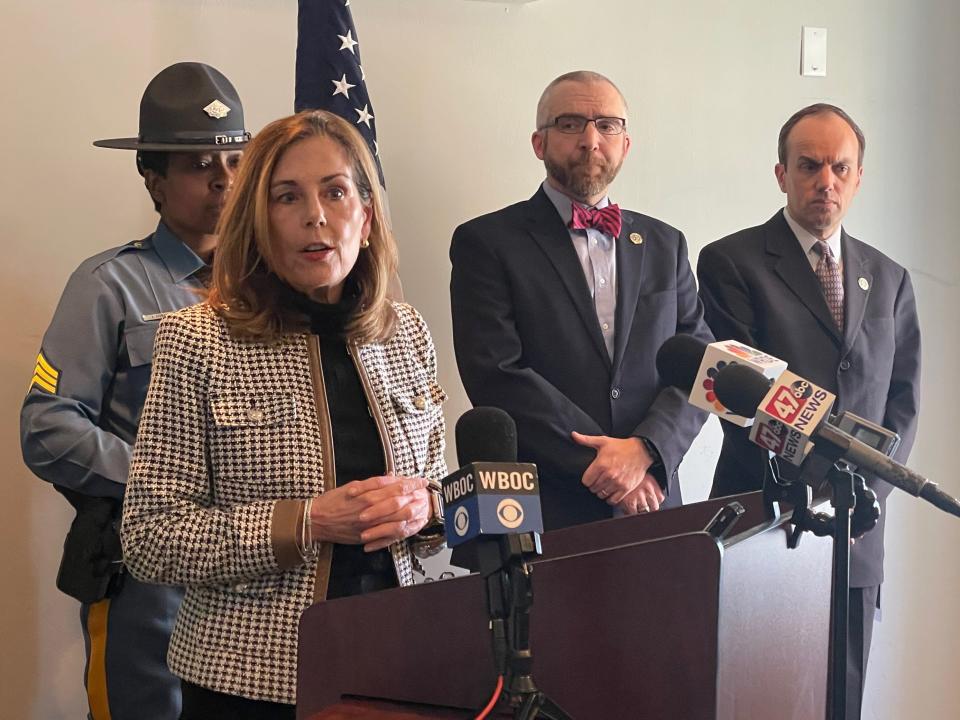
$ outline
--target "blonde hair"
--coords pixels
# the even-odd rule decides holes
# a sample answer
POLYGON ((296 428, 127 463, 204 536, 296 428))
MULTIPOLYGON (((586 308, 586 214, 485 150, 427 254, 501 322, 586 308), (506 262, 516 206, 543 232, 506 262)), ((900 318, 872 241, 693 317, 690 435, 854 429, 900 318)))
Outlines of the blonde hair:
POLYGON ((359 289, 359 303, 346 328, 346 337, 363 342, 388 339, 393 332, 397 317, 387 296, 388 284, 397 267, 396 243, 386 223, 383 201, 376 167, 365 141, 352 125, 337 115, 320 110, 303 112, 269 123, 246 147, 240 169, 218 227, 219 239, 213 266, 213 280, 208 302, 226 321, 235 335, 257 341, 272 341, 287 333, 304 331, 306 326, 302 313, 281 303, 283 286, 273 270, 269 215, 269 187, 274 170, 286 150, 303 139, 320 136, 334 140, 344 149, 362 203, 372 209, 368 248, 362 249, 350 276, 359 289))

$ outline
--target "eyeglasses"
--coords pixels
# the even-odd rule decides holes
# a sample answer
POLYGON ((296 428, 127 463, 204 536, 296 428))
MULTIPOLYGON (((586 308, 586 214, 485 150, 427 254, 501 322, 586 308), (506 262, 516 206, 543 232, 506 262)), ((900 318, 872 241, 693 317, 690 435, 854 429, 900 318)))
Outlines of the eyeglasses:
POLYGON ((619 135, 625 131, 626 119, 615 117, 603 117, 589 118, 578 115, 559 115, 549 124, 538 129, 540 130, 554 128, 565 134, 579 134, 584 132, 588 123, 593 122, 598 132, 604 135, 619 135))

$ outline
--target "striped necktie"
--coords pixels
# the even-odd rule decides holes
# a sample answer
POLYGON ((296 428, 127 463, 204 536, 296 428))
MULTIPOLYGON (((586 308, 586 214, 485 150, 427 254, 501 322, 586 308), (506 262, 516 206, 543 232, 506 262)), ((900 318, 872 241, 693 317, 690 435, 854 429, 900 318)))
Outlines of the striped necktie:
POLYGON ((844 311, 843 306, 844 292, 842 276, 839 265, 828 243, 822 240, 818 240, 816 246, 820 256, 816 269, 816 275, 822 287, 826 301, 837 328, 842 332, 844 328, 844 311))

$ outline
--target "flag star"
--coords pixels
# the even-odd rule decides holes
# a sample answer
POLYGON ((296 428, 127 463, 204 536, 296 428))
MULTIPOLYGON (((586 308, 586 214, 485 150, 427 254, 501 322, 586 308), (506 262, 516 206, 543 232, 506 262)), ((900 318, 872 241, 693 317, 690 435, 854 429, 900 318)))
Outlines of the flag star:
POLYGON ((350 84, 346 79, 345 73, 339 81, 335 80, 331 81, 335 86, 335 91, 333 92, 333 96, 340 94, 344 95, 345 97, 349 99, 349 89, 356 87, 354 84, 350 84))
POLYGON ((347 36, 339 35, 337 36, 342 42, 340 50, 349 49, 351 53, 355 54, 354 46, 360 44, 352 38, 352 30, 348 30, 347 36))
POLYGON ((370 114, 368 109, 368 105, 365 105, 363 109, 353 108, 358 114, 358 119, 355 124, 365 123, 368 128, 372 128, 370 122, 375 117, 370 114))
POLYGON ((361 75, 361 81, 365 83, 365 73, 361 65, 358 64, 358 68, 360 69, 361 75))
POLYGON ((350 0, 345 0, 345 2, 344 6, 346 7, 350 6, 350 0))
POLYGON ((373 142, 374 146, 374 152, 375 156, 379 156, 379 150, 378 143, 374 138, 373 142))

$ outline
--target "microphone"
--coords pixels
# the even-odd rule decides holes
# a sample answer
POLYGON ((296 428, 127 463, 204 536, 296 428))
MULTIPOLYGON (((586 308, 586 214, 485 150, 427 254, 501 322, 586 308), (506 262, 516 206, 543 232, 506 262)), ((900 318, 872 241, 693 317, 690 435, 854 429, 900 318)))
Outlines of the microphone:
POLYGON ((785 371, 773 382, 744 366, 732 366, 719 371, 716 383, 716 392, 735 412, 756 418, 749 435, 750 440, 773 453, 790 464, 799 467, 813 447, 816 430, 825 422, 836 399, 835 395, 789 371, 785 371))
POLYGON ((451 564, 480 574, 484 581, 495 670, 500 679, 497 691, 511 707, 532 709, 533 717, 547 707, 559 718, 568 717, 536 687, 532 674, 533 656, 529 639, 530 611, 533 602, 532 569, 528 561, 542 553, 539 534, 543 529, 537 470, 534 464, 517 462, 517 431, 513 419, 500 408, 478 407, 468 411, 457 421, 455 433, 460 469, 441 481, 445 510, 445 527, 448 546, 452 547, 451 564))
MULTIPOLYGON (((455 548, 477 538, 509 534, 541 533, 543 529, 537 469, 534 464, 517 462, 517 439, 515 423, 507 413, 497 408, 479 407, 468 411, 458 421, 456 427, 456 441, 461 468, 441 481, 445 508, 444 521, 448 547, 455 548)), ((470 553, 454 551, 454 565, 459 555, 461 560, 470 553)))
POLYGON ((737 413, 723 404, 716 393, 715 384, 718 374, 727 366, 740 365, 751 368, 764 377, 771 379, 778 377, 788 368, 786 362, 742 343, 731 340, 714 342, 708 345, 692 335, 678 334, 665 341, 657 353, 656 366, 660 375, 667 384, 681 389, 688 394, 688 403, 741 427, 750 427, 753 423, 753 416, 737 413))
POLYGON ((476 462, 516 462, 518 451, 517 431, 515 422, 509 414, 499 408, 481 406, 469 410, 457 420, 455 431, 458 465, 463 466, 476 462))
POLYGON ((951 514, 960 516, 960 501, 943 492, 932 482, 832 424, 829 418, 829 410, 836 396, 788 371, 772 383, 755 371, 744 366, 730 366, 717 374, 716 391, 720 401, 737 413, 757 416, 750 434, 750 440, 797 466, 801 465, 808 452, 819 443, 831 450, 841 458, 872 473, 892 485, 914 496, 922 498, 951 514))

